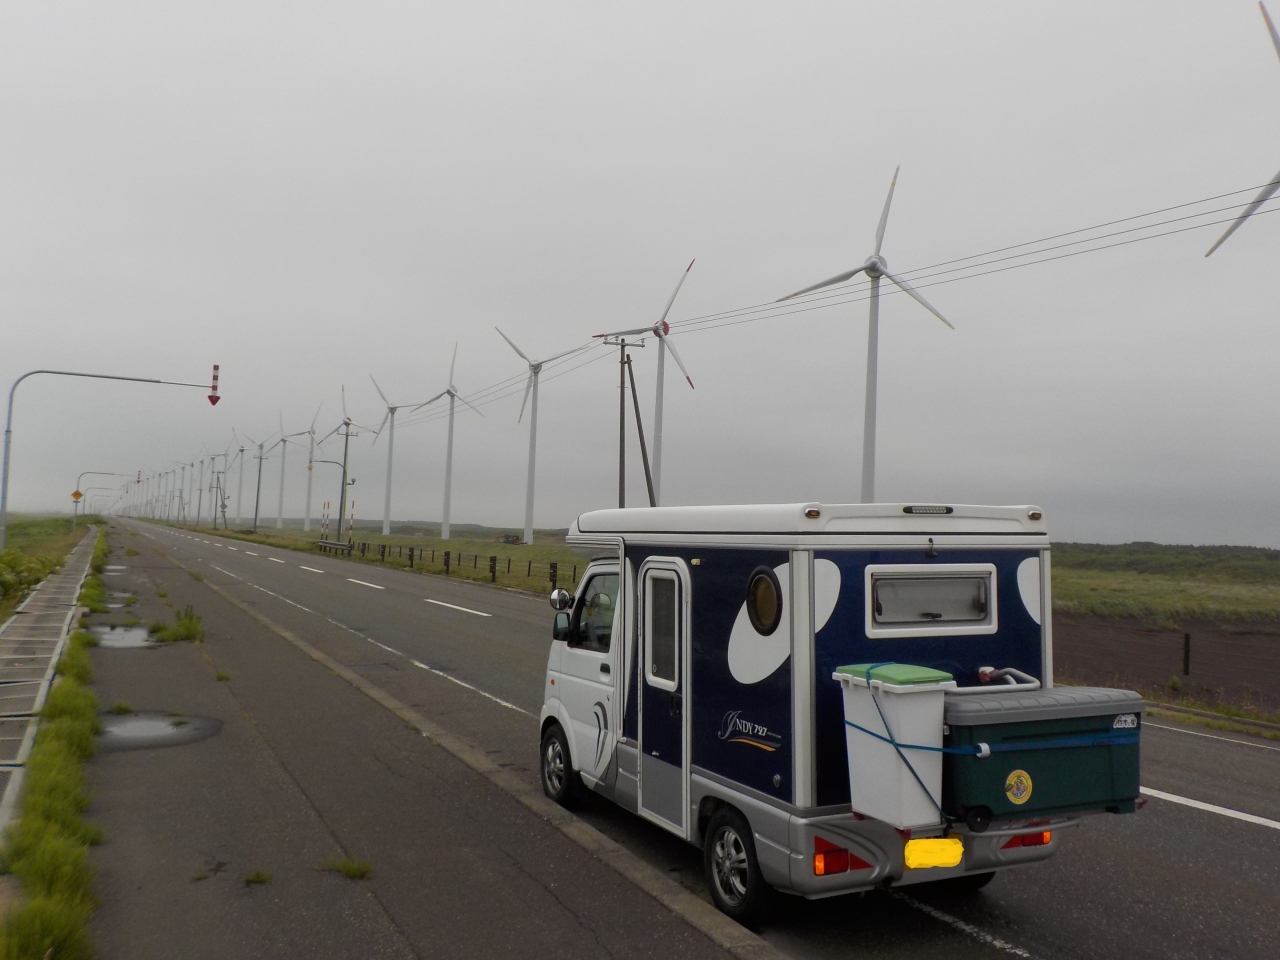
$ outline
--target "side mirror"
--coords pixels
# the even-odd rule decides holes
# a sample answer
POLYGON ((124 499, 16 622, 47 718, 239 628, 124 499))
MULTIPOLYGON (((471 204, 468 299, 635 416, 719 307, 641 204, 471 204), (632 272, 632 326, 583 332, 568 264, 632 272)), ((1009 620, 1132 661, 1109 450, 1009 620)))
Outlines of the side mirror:
POLYGON ((572 606, 573 598, 571 594, 562 588, 551 591, 550 600, 550 604, 554 610, 559 611, 567 610, 572 606))
POLYGON ((568 612, 557 612, 555 616, 553 628, 553 640, 559 641, 564 639, 568 636, 570 629, 570 616, 568 612))

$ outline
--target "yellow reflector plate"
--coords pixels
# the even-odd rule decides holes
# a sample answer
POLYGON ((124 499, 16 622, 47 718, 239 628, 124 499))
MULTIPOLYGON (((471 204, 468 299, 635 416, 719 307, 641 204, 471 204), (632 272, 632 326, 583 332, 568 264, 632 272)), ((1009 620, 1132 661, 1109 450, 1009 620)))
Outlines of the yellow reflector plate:
POLYGON ((915 869, 939 867, 953 867, 959 865, 963 858, 963 843, 957 836, 947 838, 923 838, 906 841, 904 852, 905 866, 909 869, 915 869))

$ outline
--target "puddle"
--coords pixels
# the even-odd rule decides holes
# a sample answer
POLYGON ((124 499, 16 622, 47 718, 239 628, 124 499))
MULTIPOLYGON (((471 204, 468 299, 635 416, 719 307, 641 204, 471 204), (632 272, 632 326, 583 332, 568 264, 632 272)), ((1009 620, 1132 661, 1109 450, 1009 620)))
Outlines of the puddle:
POLYGON ((126 715, 106 714, 101 716, 102 732, 99 745, 103 751, 117 751, 156 748, 189 744, 215 735, 220 732, 222 721, 214 718, 194 716, 177 716, 156 712, 140 712, 126 715))
POLYGON ((90 631, 98 638, 101 647, 115 649, 126 648, 145 648, 154 646, 149 640, 149 634, 146 627, 94 626, 90 631))
POLYGON ((104 570, 115 571, 121 571, 129 569, 124 565, 106 565, 104 570))

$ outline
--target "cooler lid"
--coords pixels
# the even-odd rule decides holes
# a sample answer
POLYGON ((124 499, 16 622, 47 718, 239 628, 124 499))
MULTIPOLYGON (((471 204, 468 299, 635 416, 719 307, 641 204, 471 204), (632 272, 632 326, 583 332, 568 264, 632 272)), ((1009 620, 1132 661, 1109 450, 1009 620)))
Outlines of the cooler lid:
POLYGON ((891 663, 880 664, 857 664, 838 667, 835 672, 866 680, 875 680, 894 685, 910 685, 939 683, 954 680, 950 673, 909 664, 891 663), (870 676, 867 675, 870 668, 870 676))
POLYGON ((1141 712, 1145 705, 1142 696, 1134 691, 1106 688, 1080 687, 1057 687, 1046 690, 1000 692, 997 686, 988 693, 946 696, 944 703, 944 721, 951 725, 968 726, 1141 712))

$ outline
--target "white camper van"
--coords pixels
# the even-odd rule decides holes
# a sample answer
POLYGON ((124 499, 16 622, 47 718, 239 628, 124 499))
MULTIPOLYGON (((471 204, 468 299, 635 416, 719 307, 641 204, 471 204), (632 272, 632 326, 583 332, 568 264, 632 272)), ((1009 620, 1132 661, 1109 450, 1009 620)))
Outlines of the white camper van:
POLYGON ((1000 871, 1046 859, 1058 849, 1064 829, 1090 814, 1131 812, 1138 807, 1138 755, 1142 700, 1131 691, 1053 686, 1049 543, 1040 509, 1030 506, 801 504, 604 510, 582 515, 570 529, 568 543, 593 558, 573 593, 554 591, 555 618, 541 718, 541 775, 547 796, 569 805, 579 790, 590 789, 702 848, 710 892, 721 910, 743 920, 758 909, 768 887, 809 898, 936 880, 977 890, 1000 871))

